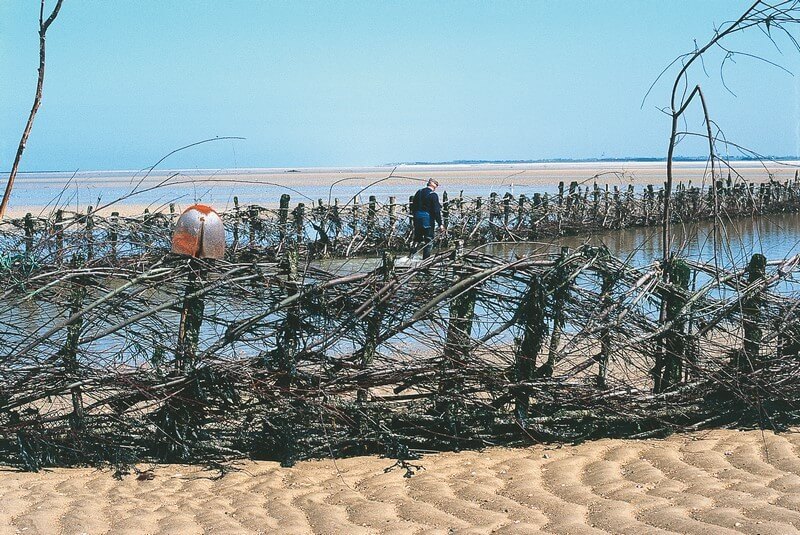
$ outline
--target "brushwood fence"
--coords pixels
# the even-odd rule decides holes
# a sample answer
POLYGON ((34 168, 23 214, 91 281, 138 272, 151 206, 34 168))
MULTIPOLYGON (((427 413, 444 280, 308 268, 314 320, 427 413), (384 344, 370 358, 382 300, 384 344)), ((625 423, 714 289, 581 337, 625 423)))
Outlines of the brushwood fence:
POLYGON ((120 467, 142 460, 216 463, 237 458, 279 459, 286 465, 302 458, 379 452, 398 459, 403 466, 421 452, 537 441, 573 441, 602 436, 644 437, 712 426, 768 425, 778 429, 797 422, 800 387, 800 294, 797 287, 798 257, 774 263, 756 254, 745 268, 728 270, 673 258, 668 266, 632 267, 600 248, 588 247, 509 260, 468 250, 462 242, 416 266, 399 266, 389 250, 369 267, 349 260, 335 270, 303 258, 299 244, 276 240, 279 254, 241 253, 215 263, 166 254, 169 215, 154 214, 140 223, 136 239, 107 226, 108 240, 97 241, 99 222, 82 215, 79 239, 62 228, 49 228, 46 241, 35 232, 25 233, 22 256, 0 268, 0 461, 34 471, 45 466, 110 463, 120 467))
MULTIPOLYGON (((442 195, 444 223, 448 230, 440 239, 440 246, 447 247, 459 239, 468 245, 494 242, 517 242, 566 235, 662 224, 664 189, 647 186, 637 192, 631 184, 625 188, 572 183, 568 186, 561 182, 555 194, 514 195, 493 193, 486 198, 442 195)), ((363 204, 358 195, 341 204, 337 198, 330 205, 324 202, 292 204, 290 195, 280 197, 278 208, 254 205, 240 206, 235 197, 233 209, 221 214, 226 226, 229 261, 281 256, 288 243, 298 243, 302 255, 316 257, 347 257, 391 251, 407 251, 412 232, 409 202, 399 202, 394 196, 382 203, 373 195, 363 204)), ((27 266, 67 262, 76 254, 90 259, 101 258, 111 262, 121 256, 161 255, 169 250, 171 229, 178 216, 172 204, 168 212, 146 213, 133 217, 97 214, 90 206, 85 212, 59 210, 42 217, 27 216, 0 222, 0 268, 24 262, 27 266)), ((757 184, 719 180, 711 187, 692 186, 691 182, 677 185, 673 194, 673 222, 688 222, 717 218, 722 221, 737 217, 800 211, 800 180, 796 177, 792 180, 757 184)))

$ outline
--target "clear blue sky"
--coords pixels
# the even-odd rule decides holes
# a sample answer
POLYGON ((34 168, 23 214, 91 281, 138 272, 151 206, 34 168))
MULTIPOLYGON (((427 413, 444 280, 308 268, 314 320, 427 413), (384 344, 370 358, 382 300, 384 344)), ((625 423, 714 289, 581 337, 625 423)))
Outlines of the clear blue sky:
MULTIPOLYGON (((61 14, 48 33, 48 59, 43 101, 23 161, 22 170, 139 169, 173 149, 212 136, 244 136, 246 141, 211 143, 175 156, 165 166, 199 168, 369 165, 405 161, 440 161, 460 159, 519 159, 665 156, 669 120, 655 108, 668 104, 669 78, 658 85, 642 109, 639 104, 653 79, 677 55, 710 38, 715 26, 737 17, 750 3, 732 0, 674 1, 545 1, 509 2, 426 1, 322 2, 65 0, 61 14)), ((756 31, 728 43, 735 48, 768 55, 795 73, 796 77, 740 56, 724 72, 735 98, 720 87, 718 54, 707 59, 708 76, 696 70, 693 79, 706 89, 711 113, 730 139, 767 155, 798 155, 800 53, 784 45, 783 56, 770 49, 756 31)), ((0 169, 9 170, 34 93, 38 55, 38 1, 0 0, 0 169)), ((684 143, 677 152, 682 155, 701 155, 701 143, 684 143)))

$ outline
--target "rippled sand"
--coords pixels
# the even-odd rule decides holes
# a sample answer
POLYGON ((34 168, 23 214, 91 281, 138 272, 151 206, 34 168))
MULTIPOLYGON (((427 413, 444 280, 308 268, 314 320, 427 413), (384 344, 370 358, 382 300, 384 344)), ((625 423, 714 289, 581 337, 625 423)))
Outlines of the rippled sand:
POLYGON ((29 533, 322 533, 326 534, 415 533, 629 533, 639 535, 652 533, 761 534, 797 533, 800 528, 800 435, 727 431, 677 435, 665 440, 601 440, 574 446, 537 446, 521 449, 490 448, 484 451, 430 455, 419 461, 425 468, 407 480, 398 469, 385 473, 390 460, 370 457, 304 462, 289 470, 270 462, 250 462, 240 465, 241 470, 214 481, 214 473, 179 465, 153 467, 154 478, 140 480, 133 475, 117 482, 108 470, 60 469, 36 474, 0 471, 0 534, 29 533))

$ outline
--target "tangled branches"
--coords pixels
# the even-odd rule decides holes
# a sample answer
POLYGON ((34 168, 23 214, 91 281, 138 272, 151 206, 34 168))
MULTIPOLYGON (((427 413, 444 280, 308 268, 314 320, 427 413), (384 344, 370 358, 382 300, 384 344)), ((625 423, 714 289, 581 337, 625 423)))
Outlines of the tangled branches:
POLYGON ((553 253, 547 249, 513 260, 455 248, 414 266, 398 265, 390 252, 374 260, 297 263, 296 246, 286 242, 284 254, 241 262, 202 263, 171 255, 75 258, 66 266, 35 264, 2 272, 7 284, 0 303, 0 456, 5 462, 36 470, 41 466, 107 462, 122 464, 144 459, 197 462, 247 457, 279 459, 287 464, 306 457, 381 452, 406 461, 422 451, 548 440, 577 440, 599 436, 647 436, 713 425, 782 425, 796 420, 800 339, 795 285, 796 261, 769 264, 756 258, 746 270, 724 272, 704 264, 674 261, 669 270, 690 271, 698 286, 691 290, 683 274, 664 282, 659 265, 636 269, 595 246, 553 253), (667 300, 667 321, 660 319, 661 300, 667 300))

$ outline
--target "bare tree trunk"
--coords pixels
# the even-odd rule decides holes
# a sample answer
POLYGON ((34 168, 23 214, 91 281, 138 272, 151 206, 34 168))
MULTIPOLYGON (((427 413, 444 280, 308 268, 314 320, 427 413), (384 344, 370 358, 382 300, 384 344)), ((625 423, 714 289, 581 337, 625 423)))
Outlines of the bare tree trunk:
POLYGON ((39 22, 40 49, 37 87, 34 102, 19 144, 9 177, 3 198, 0 204, 0 220, 5 216, 10 195, 22 155, 32 128, 33 122, 41 103, 45 68, 45 54, 46 32, 59 13, 63 0, 58 0, 52 12, 48 18, 44 21, 44 8, 45 0, 41 0, 39 22))
POLYGON ((662 260, 664 267, 669 260, 671 249, 671 197, 673 182, 673 165, 674 149, 678 139, 678 123, 680 118, 686 110, 694 97, 699 94, 703 107, 709 140, 709 147, 712 169, 712 182, 714 173, 713 162, 715 156, 707 107, 699 85, 695 86, 687 98, 685 90, 679 98, 681 87, 681 82, 687 83, 687 73, 691 65, 697 60, 701 58, 708 49, 716 45, 728 35, 759 24, 764 24, 769 31, 769 21, 773 20, 779 23, 794 22, 798 21, 790 15, 789 10, 781 3, 777 6, 772 6, 757 0, 735 21, 729 24, 724 30, 718 31, 712 39, 704 46, 687 55, 683 65, 673 83, 670 104, 670 114, 672 121, 672 125, 667 158, 667 177, 664 194, 664 206, 662 224, 662 260))

